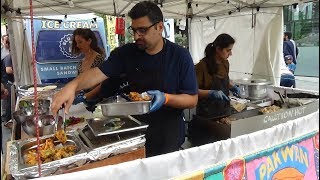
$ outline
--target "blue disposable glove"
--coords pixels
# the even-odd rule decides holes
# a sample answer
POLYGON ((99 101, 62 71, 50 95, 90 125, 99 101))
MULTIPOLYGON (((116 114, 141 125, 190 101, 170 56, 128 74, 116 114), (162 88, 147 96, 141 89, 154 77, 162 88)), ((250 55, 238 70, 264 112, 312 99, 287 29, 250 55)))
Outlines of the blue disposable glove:
POLYGON ((93 99, 95 100, 90 100, 84 99, 84 101, 83 101, 86 106, 88 107, 92 107, 96 105, 98 101, 99 100, 93 99))
POLYGON ((234 96, 239 97, 240 97, 240 89, 237 85, 233 85, 232 89, 231 87, 230 90, 233 94, 234 96))
POLYGON ((159 91, 160 90, 151 90, 146 92, 148 93, 148 94, 152 96, 153 96, 152 103, 151 107, 149 112, 152 112, 157 110, 161 108, 165 102, 166 98, 164 93, 159 91))
POLYGON ((81 96, 77 95, 73 102, 73 105, 75 105, 85 101, 86 100, 82 97, 84 96, 81 96))
POLYGON ((73 102, 73 106, 74 105, 81 103, 81 102, 85 102, 84 94, 83 93, 79 93, 75 98, 73 102))
POLYGON ((210 90, 209 93, 209 97, 210 99, 221 100, 230 101, 229 97, 228 97, 220 90, 210 90))

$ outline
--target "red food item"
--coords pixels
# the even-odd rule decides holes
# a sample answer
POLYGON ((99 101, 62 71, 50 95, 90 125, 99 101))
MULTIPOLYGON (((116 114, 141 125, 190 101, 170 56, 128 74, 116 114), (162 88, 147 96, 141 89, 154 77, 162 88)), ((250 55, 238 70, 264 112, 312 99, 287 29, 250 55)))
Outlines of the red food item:
POLYGON ((72 117, 68 117, 70 118, 66 120, 66 125, 68 126, 77 124, 81 122, 84 122, 85 120, 86 119, 82 117, 78 117, 70 116, 72 117))
POLYGON ((227 180, 242 180, 244 176, 245 170, 245 163, 244 159, 234 159, 225 167, 223 171, 224 179, 227 180))

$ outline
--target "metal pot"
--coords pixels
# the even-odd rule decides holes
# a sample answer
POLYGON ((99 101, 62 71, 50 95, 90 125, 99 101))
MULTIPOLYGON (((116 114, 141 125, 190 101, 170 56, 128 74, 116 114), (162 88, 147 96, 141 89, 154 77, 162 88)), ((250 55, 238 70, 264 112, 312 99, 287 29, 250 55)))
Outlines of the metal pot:
MULTIPOLYGON (((54 134, 55 130, 55 120, 53 116, 51 115, 39 115, 38 118, 39 121, 36 121, 36 117, 34 115, 30 116, 27 116, 25 120, 22 123, 22 127, 26 134, 36 137, 36 123, 38 123, 39 127, 39 135, 41 136, 45 135, 54 134)), ((61 129, 62 125, 62 117, 59 116, 58 129, 61 129)))
MULTIPOLYGON (((20 110, 27 116, 34 115, 35 113, 35 104, 34 99, 23 99, 25 100, 20 100, 18 105, 20 110)), ((49 114, 50 110, 50 100, 46 99, 38 99, 38 114, 49 114)))
POLYGON ((242 98, 254 100, 257 100, 265 98, 268 96, 267 93, 268 86, 272 83, 271 82, 265 79, 250 79, 244 78, 246 79, 240 79, 235 81, 235 85, 236 84, 239 86, 240 90, 240 97, 242 98))

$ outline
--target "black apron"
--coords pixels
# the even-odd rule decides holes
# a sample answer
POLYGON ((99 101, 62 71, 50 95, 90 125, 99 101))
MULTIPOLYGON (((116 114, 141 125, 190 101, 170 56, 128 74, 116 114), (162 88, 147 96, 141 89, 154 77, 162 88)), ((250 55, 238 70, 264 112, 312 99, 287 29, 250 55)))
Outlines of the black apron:
MULTIPOLYGON (((146 133, 146 156, 148 157, 158 155, 175 151, 179 150, 181 143, 181 135, 182 127, 181 125, 183 122, 182 110, 164 106, 158 110, 154 112, 147 114, 137 116, 133 116, 143 122, 149 124, 146 133)), ((161 52, 161 66, 153 69, 146 70, 140 67, 138 62, 135 63, 135 68, 131 69, 131 71, 127 72, 127 78, 129 82, 130 91, 133 91, 141 93, 150 90, 157 90, 165 92, 164 82, 165 80, 165 69, 168 63, 166 63, 166 50, 165 43, 163 49, 161 52)))
MULTIPOLYGON (((214 100, 207 98, 199 100, 197 106, 196 110, 196 114, 193 118, 189 124, 188 130, 189 134, 189 138, 191 142, 194 146, 198 146, 206 144, 215 142, 216 141, 221 140, 221 137, 217 136, 214 131, 214 122, 220 118, 228 116, 231 114, 231 109, 230 102, 222 100, 214 100)), ((219 78, 215 76, 213 80, 212 90, 221 90, 227 97, 229 93, 229 77, 227 76, 224 78, 219 78)))
MULTIPOLYGON (((221 117, 227 116, 231 114, 230 102, 223 100, 214 100, 207 98, 203 99, 200 99, 197 106, 196 111, 196 115, 208 119, 215 119, 221 117)), ((221 90, 227 97, 229 94, 229 77, 227 76, 224 78, 220 78, 216 76, 214 76, 213 81, 212 90, 221 90)))

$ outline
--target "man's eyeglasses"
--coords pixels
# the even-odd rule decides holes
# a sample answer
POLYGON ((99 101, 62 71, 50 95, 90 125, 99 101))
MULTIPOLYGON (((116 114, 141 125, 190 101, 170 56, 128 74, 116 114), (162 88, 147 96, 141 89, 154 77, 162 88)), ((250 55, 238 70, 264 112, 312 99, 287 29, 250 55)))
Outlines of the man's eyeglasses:
POLYGON ((133 34, 136 33, 140 36, 142 36, 146 35, 147 31, 152 27, 158 23, 159 22, 157 22, 153 24, 148 27, 133 28, 132 26, 128 27, 128 31, 131 35, 135 35, 133 34))

